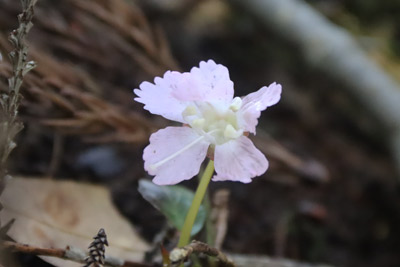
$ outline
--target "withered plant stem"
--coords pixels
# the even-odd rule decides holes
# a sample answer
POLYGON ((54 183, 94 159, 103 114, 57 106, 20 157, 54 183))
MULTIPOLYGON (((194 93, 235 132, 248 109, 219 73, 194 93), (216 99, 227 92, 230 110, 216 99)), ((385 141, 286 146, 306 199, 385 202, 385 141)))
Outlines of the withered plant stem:
POLYGON ((183 247, 177 248, 171 251, 170 255, 170 259, 173 264, 179 264, 183 262, 189 258, 191 254, 196 253, 203 253, 209 256, 217 258, 220 262, 220 266, 229 267, 236 267, 235 263, 219 250, 215 248, 209 246, 208 244, 194 240, 190 244, 183 247))
POLYGON ((35 67, 35 62, 27 60, 28 48, 25 41, 27 35, 33 25, 32 20, 34 13, 33 8, 37 0, 21 0, 23 12, 18 15, 19 27, 12 31, 9 36, 9 40, 15 49, 8 54, 12 65, 12 75, 8 80, 8 90, 0 95, 0 194, 4 188, 4 179, 7 174, 7 170, 6 163, 9 155, 16 146, 16 144, 14 140, 17 133, 22 130, 23 124, 17 120, 18 111, 20 100, 20 89, 25 75, 35 67))

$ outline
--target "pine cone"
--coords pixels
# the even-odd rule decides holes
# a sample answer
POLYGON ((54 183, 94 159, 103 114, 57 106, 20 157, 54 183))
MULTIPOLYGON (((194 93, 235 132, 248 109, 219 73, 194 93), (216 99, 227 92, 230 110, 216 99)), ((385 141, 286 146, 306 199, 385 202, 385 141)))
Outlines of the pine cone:
POLYGON ((86 265, 85 263, 84 267, 101 267, 104 265, 105 257, 105 246, 109 246, 108 245, 107 237, 103 228, 101 228, 98 233, 95 237, 93 237, 94 241, 90 244, 89 249, 89 256, 85 259, 86 265))

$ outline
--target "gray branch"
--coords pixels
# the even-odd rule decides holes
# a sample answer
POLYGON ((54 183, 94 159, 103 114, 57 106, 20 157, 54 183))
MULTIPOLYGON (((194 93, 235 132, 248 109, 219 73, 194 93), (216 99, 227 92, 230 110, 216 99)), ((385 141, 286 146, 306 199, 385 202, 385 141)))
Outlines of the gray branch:
POLYGON ((383 124, 389 132, 389 137, 392 142, 393 152, 400 167, 400 85, 373 61, 368 58, 352 35, 342 28, 332 23, 323 16, 311 6, 302 0, 229 0, 259 18, 264 26, 274 30, 287 39, 297 44, 302 50, 307 61, 348 86, 346 88, 364 104, 383 124))

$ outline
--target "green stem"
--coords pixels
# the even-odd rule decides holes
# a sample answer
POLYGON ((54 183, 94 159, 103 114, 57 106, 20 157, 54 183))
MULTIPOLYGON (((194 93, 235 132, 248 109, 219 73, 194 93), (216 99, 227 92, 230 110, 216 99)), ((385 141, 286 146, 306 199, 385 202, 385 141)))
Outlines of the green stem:
POLYGON ((203 199, 207 189, 209 183, 214 172, 214 161, 210 160, 203 174, 197 189, 190 208, 185 219, 184 225, 182 229, 180 238, 178 243, 178 247, 182 247, 188 245, 190 240, 192 228, 196 218, 198 211, 203 199))

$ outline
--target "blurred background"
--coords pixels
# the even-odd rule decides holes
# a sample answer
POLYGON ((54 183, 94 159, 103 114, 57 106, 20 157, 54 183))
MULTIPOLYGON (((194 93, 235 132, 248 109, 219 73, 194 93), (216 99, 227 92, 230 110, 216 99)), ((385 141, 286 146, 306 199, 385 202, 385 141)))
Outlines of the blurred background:
MULTIPOLYGON (((230 192, 224 208, 229 214, 222 249, 232 253, 268 255, 313 263, 325 263, 336 266, 400 266, 400 199, 399 184, 400 126, 400 2, 396 0, 309 0, 257 0, 242 1, 228 0, 88 0, 39 0, 35 9, 34 26, 29 35, 29 57, 39 65, 25 77, 19 117, 26 126, 17 139, 18 146, 9 158, 10 173, 19 175, 83 181, 108 186, 118 209, 150 244, 166 223, 164 217, 140 196, 137 190, 139 178, 148 177, 143 168, 142 153, 150 134, 171 123, 158 116, 152 116, 133 100, 133 90, 143 81, 151 81, 168 70, 188 71, 202 60, 212 59, 228 68, 238 96, 245 95, 275 81, 283 85, 282 101, 264 112, 260 120, 257 135, 251 138, 270 161, 269 171, 249 184, 226 182, 210 183, 211 198, 222 192, 230 192)), ((19 0, 0 0, 0 51, 4 58, 0 65, 0 90, 6 90, 11 68, 6 55, 12 48, 7 39, 9 32, 17 26, 17 15, 21 9, 19 0)), ((48 266, 43 262, 30 258, 26 266, 48 266)), ((196 180, 183 183, 190 188, 195 188, 196 180)))

